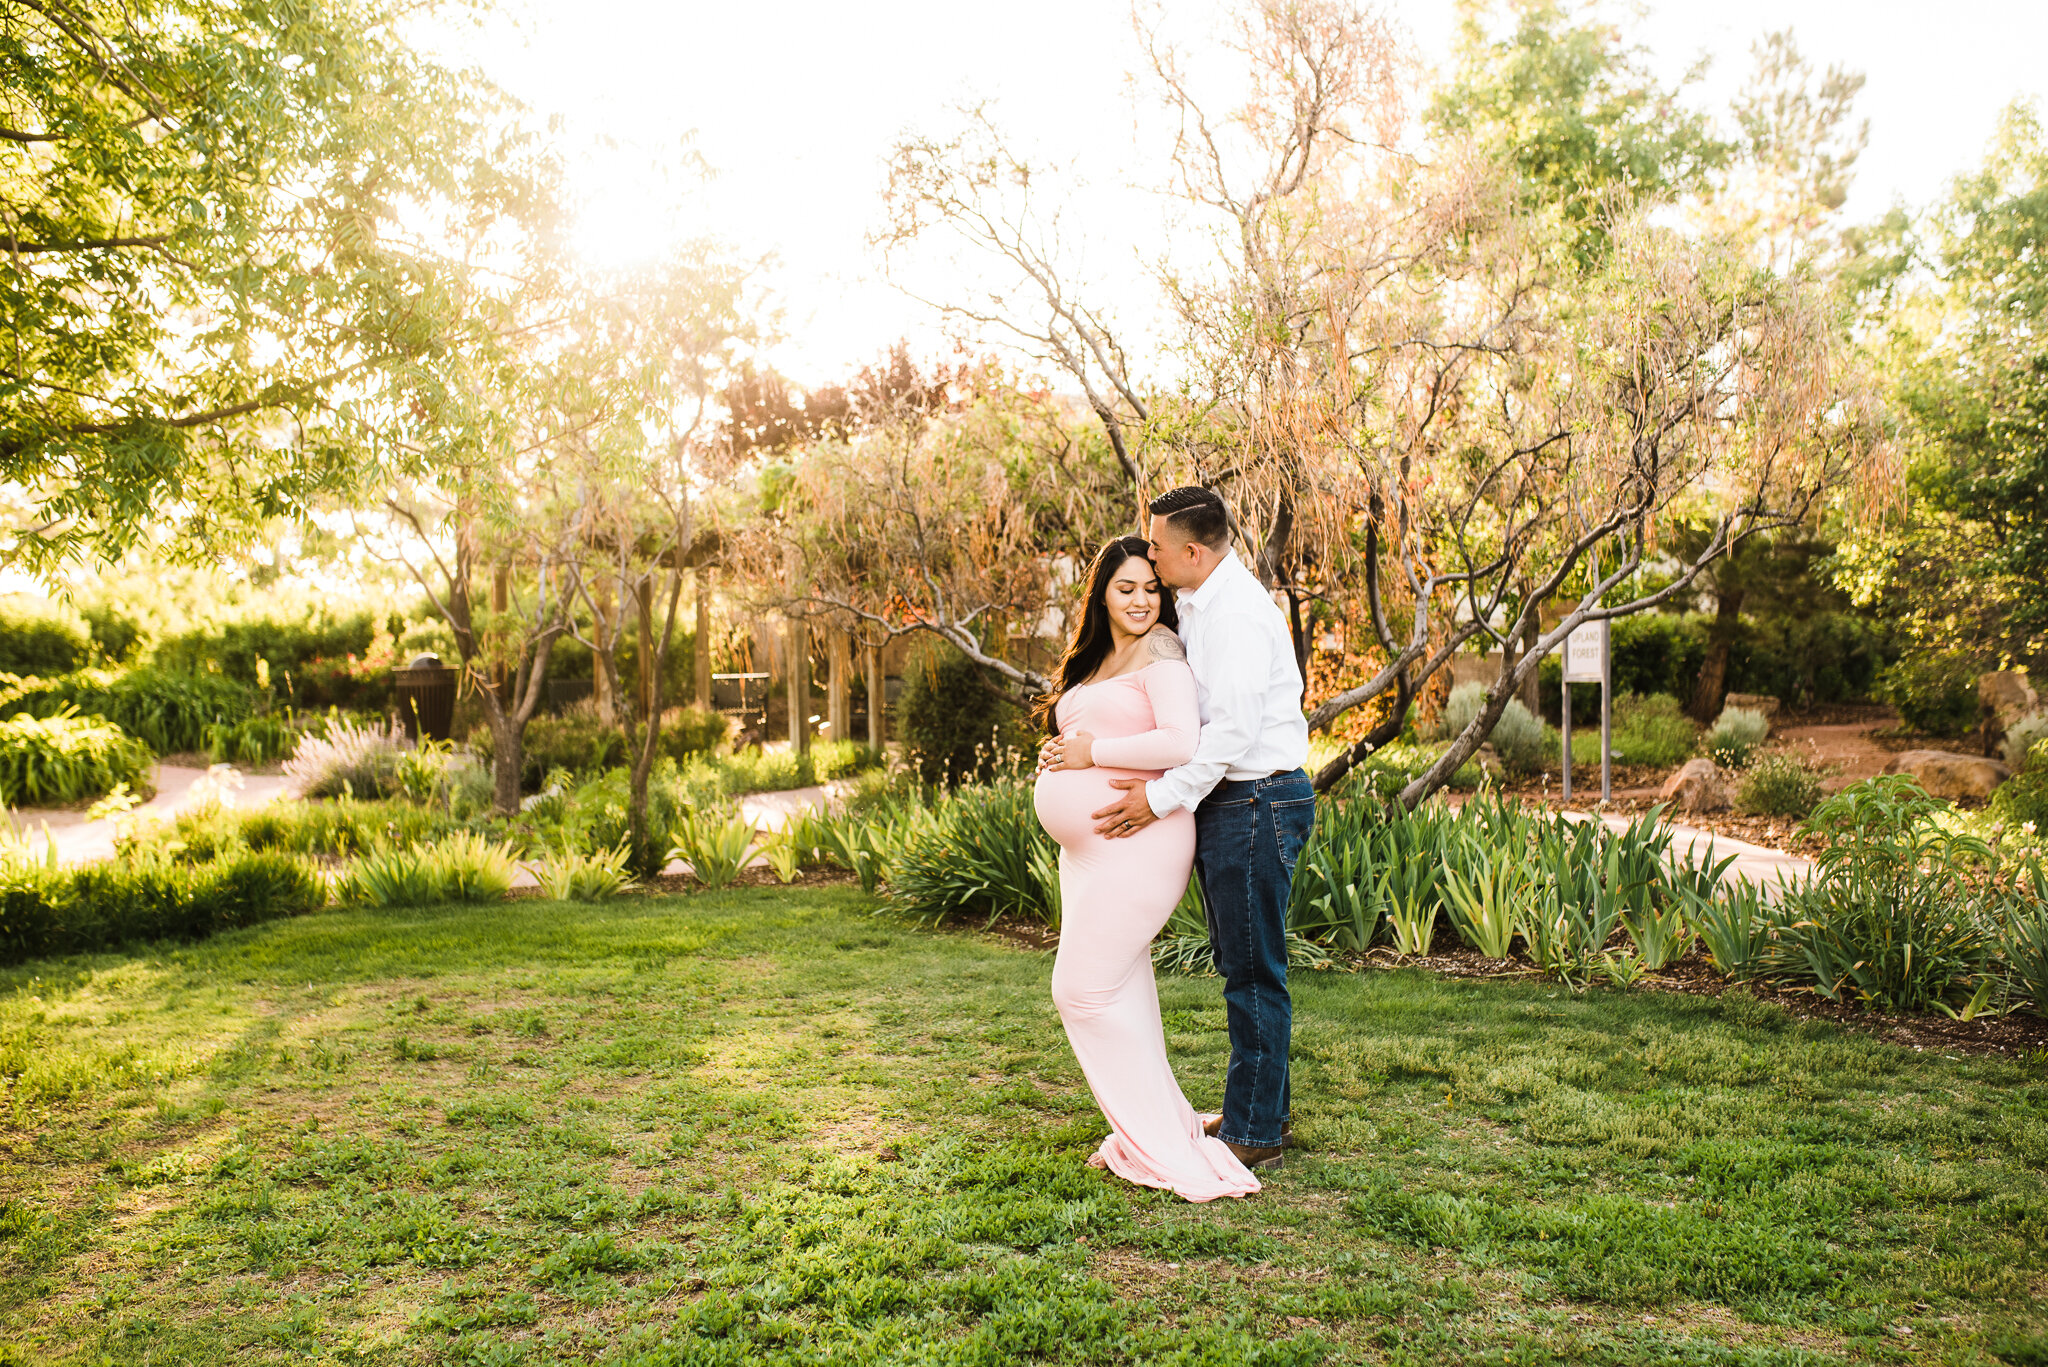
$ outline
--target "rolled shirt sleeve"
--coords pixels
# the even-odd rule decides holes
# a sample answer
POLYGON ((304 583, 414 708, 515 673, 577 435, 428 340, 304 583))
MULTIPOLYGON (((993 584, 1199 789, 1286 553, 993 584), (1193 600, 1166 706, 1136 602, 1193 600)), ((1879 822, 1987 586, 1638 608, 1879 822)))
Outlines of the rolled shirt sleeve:
POLYGON ((1233 612, 1202 623, 1206 641, 1210 642, 1202 687, 1206 694, 1207 710, 1193 754, 1186 762, 1146 785, 1148 803, 1157 817, 1198 805, 1255 745, 1262 721, 1265 694, 1272 674, 1271 642, 1259 623, 1247 615, 1233 612), (1228 649, 1215 648, 1227 640, 1228 649))

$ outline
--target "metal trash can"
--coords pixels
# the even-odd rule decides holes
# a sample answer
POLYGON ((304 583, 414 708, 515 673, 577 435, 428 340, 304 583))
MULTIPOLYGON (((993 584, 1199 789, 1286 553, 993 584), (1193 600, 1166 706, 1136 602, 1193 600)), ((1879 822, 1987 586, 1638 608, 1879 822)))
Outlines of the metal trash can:
POLYGON ((398 710, 408 739, 417 743, 422 733, 432 740, 444 742, 451 737, 458 671, 444 666, 437 656, 423 653, 407 666, 395 669, 393 673, 398 710))

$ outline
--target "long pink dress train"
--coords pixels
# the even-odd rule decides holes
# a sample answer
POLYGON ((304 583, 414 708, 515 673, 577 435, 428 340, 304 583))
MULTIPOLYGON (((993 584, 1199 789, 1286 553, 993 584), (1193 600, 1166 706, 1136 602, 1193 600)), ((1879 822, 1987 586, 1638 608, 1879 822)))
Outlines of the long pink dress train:
POLYGON ((1118 798, 1112 778, 1154 778, 1193 755, 1199 726, 1194 677, 1185 662, 1162 661, 1136 672, 1068 690, 1055 713, 1062 735, 1092 734, 1094 768, 1045 772, 1037 780, 1034 805, 1045 828, 1061 846, 1062 935, 1052 977, 1052 994, 1078 1060, 1112 1132, 1089 1161, 1137 1184, 1172 1190, 1195 1203, 1256 1192, 1261 1185, 1221 1140, 1208 1137, 1173 1076, 1166 1049, 1149 946, 1187 887, 1196 842, 1192 812, 1181 810, 1128 837, 1112 841, 1095 834, 1091 814, 1118 798))

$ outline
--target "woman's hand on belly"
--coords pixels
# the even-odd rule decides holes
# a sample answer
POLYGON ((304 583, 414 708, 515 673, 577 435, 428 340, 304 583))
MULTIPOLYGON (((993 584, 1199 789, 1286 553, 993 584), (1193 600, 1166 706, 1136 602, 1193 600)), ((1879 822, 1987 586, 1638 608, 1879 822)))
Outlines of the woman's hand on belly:
POLYGON ((1051 737, 1042 745, 1039 758, 1039 772, 1045 772, 1093 768, 1092 751, 1093 735, 1084 731, 1077 731, 1071 735, 1051 737))

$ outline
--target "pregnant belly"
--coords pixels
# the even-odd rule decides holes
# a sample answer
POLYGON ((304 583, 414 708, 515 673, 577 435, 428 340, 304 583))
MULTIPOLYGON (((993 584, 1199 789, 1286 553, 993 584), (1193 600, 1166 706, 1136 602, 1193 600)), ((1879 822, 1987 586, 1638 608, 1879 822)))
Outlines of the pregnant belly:
POLYGON ((1051 771, 1038 776, 1035 788, 1035 809, 1044 827, 1061 846, 1070 846, 1084 840, 1096 839, 1092 813, 1120 799, 1125 791, 1110 787, 1113 779, 1138 778, 1149 780, 1160 776, 1160 771, 1141 771, 1096 767, 1087 769, 1051 771))

